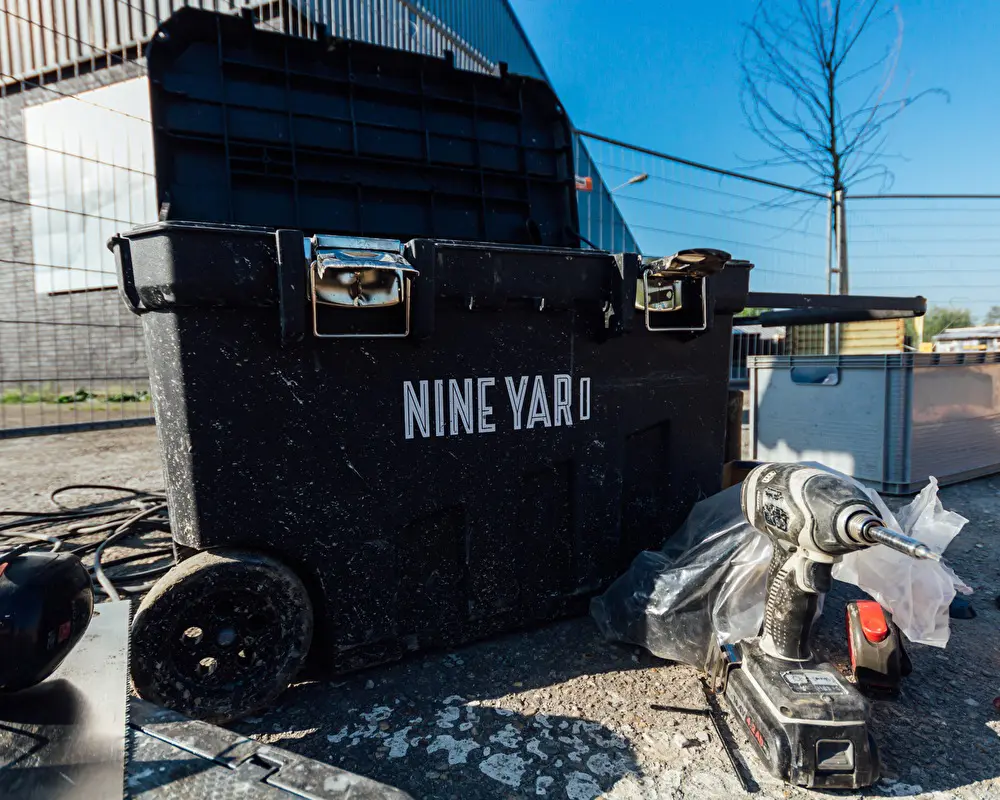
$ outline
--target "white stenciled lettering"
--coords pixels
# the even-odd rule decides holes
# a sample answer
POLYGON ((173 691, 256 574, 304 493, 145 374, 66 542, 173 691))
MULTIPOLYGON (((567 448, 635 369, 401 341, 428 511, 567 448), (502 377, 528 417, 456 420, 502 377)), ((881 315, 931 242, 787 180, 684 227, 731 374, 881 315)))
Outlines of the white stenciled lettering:
POLYGON ((473 432, 473 382, 471 378, 463 379, 461 391, 459 387, 459 382, 453 379, 449 380, 450 432, 453 436, 459 434, 459 421, 467 434, 473 432))
POLYGON ((551 375, 537 375, 498 377, 476 377, 403 381, 403 433, 405 439, 456 436, 464 434, 491 434, 534 429, 576 425, 592 419, 592 379, 586 376, 575 381, 567 372, 551 375), (511 412, 510 423, 496 416, 491 393, 502 380, 505 386, 511 412))
POLYGON ((422 437, 426 438, 430 435, 429 414, 428 381, 424 380, 418 382, 419 388, 419 398, 413 384, 409 381, 404 381, 403 387, 404 401, 404 435, 406 439, 413 439, 415 433, 414 422, 422 437))
POLYGON ((495 383, 494 377, 477 379, 477 398, 478 416, 477 433, 493 433, 496 429, 496 424, 487 420, 493 413, 493 407, 487 403, 486 391, 488 387, 492 387, 495 383))
POLYGON ((435 435, 442 438, 445 434, 444 384, 444 380, 434 380, 435 411, 435 435))
POLYGON ((571 376, 563 374, 558 374, 554 376, 554 405, 553 414, 555 426, 565 425, 572 426, 571 401, 571 376))
POLYGON ((526 425, 526 429, 532 429, 536 423, 542 422, 545 427, 552 427, 552 421, 549 409, 547 396, 542 376, 535 376, 529 409, 529 413, 526 425))
POLYGON ((505 377, 505 382, 507 391, 511 406, 514 430, 520 430, 522 426, 522 411, 526 395, 528 379, 528 376, 521 376, 517 390, 514 389, 514 383, 512 377, 505 377))

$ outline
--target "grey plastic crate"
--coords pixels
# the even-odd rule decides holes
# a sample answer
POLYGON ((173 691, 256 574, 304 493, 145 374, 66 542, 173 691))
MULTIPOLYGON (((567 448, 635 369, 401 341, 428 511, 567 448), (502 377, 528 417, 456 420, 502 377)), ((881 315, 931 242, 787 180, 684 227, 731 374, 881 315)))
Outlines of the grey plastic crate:
POLYGON ((943 485, 1000 471, 1000 353, 937 353, 870 356, 823 356, 749 357, 751 458, 766 461, 815 460, 853 476, 888 494, 907 494, 921 489, 932 475, 943 485))

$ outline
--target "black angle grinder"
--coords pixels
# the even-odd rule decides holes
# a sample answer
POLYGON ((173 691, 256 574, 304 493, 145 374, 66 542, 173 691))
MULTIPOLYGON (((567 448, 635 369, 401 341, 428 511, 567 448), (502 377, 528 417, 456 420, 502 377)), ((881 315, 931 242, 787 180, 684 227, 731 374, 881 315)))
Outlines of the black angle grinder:
POLYGON ((94 608, 94 595, 89 573, 78 557, 68 553, 53 553, 25 552, 22 547, 0 555, 0 692, 10 692, 33 686, 51 675, 79 641, 88 627, 94 608))
POLYGON ((832 587, 831 569, 845 554, 881 543, 913 557, 940 560, 940 556, 918 541, 885 527, 874 504, 855 484, 821 470, 796 464, 764 464, 751 471, 743 482, 741 504, 748 522, 772 540, 773 553, 768 572, 763 626, 759 637, 721 648, 719 662, 710 670, 715 683, 746 727, 757 754, 773 775, 792 784, 809 787, 854 789, 876 783, 880 770, 879 755, 868 725, 869 702, 832 664, 815 661, 810 650, 811 631, 820 598, 832 587))

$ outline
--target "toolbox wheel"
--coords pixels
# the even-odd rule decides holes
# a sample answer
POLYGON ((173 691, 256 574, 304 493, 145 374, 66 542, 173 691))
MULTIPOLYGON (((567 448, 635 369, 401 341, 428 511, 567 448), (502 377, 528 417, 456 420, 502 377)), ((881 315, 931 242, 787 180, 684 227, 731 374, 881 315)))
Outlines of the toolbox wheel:
POLYGON ((197 719, 222 722, 242 717, 272 702, 288 686, 305 661, 313 634, 313 611, 306 587, 290 568, 266 555, 245 550, 202 551, 177 565, 158 580, 137 609, 131 630, 131 671, 133 686, 140 697, 197 719))

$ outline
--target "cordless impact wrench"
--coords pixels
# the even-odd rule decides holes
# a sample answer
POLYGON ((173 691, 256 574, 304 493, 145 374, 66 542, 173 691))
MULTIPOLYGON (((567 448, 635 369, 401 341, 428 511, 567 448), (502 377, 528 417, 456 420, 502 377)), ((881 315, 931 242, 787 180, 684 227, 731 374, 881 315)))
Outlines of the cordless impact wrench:
POLYGON ((744 725, 756 752, 772 774, 793 784, 810 787, 856 788, 873 784, 879 777, 879 755, 868 727, 869 703, 831 664, 816 662, 810 650, 811 632, 820 599, 831 587, 831 568, 846 554, 880 543, 916 558, 941 559, 921 542, 886 528, 874 504, 856 484, 818 469, 795 464, 763 464, 749 473, 740 492, 742 508, 748 522, 772 540, 773 552, 767 578, 764 620, 759 637, 722 648, 720 674, 724 675, 725 696, 744 725))

